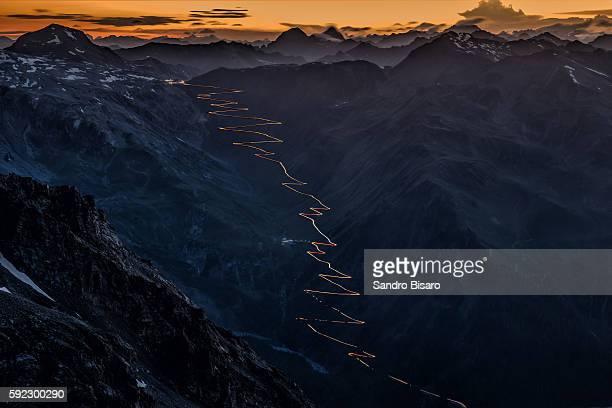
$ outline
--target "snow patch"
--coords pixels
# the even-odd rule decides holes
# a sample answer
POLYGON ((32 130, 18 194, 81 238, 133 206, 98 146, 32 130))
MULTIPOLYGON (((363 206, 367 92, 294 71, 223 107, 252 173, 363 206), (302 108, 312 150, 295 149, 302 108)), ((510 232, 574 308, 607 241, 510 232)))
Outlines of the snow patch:
POLYGON ((5 287, 0 287, 0 292, 4 292, 10 294, 12 293, 5 287))
POLYGON ((137 384, 136 384, 138 388, 146 388, 148 385, 143 381, 139 379, 137 379, 137 384))
POLYGON ((565 69, 566 68, 568 72, 570 77, 575 84, 580 85, 580 82, 576 79, 575 74, 575 68, 567 65, 565 65, 565 69))
POLYGON ((152 77, 144 76, 133 74, 128 74, 128 76, 136 79, 140 79, 150 81, 152 81, 156 78, 152 77))
POLYGON ((103 79, 100 79, 100 82, 103 83, 110 83, 123 80, 124 79, 113 75, 111 75, 103 79))
POLYGON ((32 288, 39 293, 53 301, 55 300, 47 294, 38 286, 24 273, 16 269, 13 264, 9 261, 0 253, 0 265, 6 269, 15 277, 32 288))
POLYGON ((70 38, 74 40, 76 40, 75 36, 72 34, 73 33, 67 30, 65 30, 65 34, 70 38))
POLYGON ((45 43, 47 44, 60 44, 62 43, 58 36, 55 34, 53 39, 50 40, 45 43))
POLYGON ((88 79, 85 77, 72 74, 62 78, 61 79, 68 81, 83 80, 88 79))
POLYGON ((606 73, 601 72, 589 67, 584 67, 588 70, 599 75, 603 76, 607 78, 609 78, 609 75, 605 74, 606 73))

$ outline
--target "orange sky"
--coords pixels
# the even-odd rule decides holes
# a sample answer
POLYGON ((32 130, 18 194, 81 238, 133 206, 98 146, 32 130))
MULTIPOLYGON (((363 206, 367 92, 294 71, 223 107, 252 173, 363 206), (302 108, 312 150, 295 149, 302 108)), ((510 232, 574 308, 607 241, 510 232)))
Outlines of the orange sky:
MULTIPOLYGON (((163 34, 182 35, 186 32, 215 30, 218 35, 225 38, 256 37, 274 37, 275 33, 288 28, 281 23, 312 25, 334 24, 339 26, 370 27, 369 32, 406 29, 417 22, 444 23, 452 24, 461 19, 460 13, 478 6, 478 0, 284 0, 223 0, 203 1, 181 0, 97 0, 83 1, 73 0, 47 1, 25 0, 0 0, 0 35, 13 34, 40 28, 54 22, 82 29, 95 36, 113 34, 137 34, 146 38, 163 34), (170 17, 170 21, 158 24, 154 20, 147 25, 126 25, 122 22, 141 16, 170 17), (198 17, 190 16, 192 9, 208 12, 198 17), (213 12, 214 9, 239 10, 249 10, 235 14, 228 11, 213 12), (99 20, 108 17, 124 19, 107 20, 99 20), (66 14, 79 14, 87 16, 66 16, 66 14), (8 15, 22 15, 17 18, 8 15)), ((544 18, 567 18, 571 16, 558 13, 586 11, 580 16, 589 17, 588 13, 606 11, 612 16, 612 0, 511 0, 514 10, 522 9, 526 15, 544 18)), ((511 28, 517 24, 521 27, 535 24, 533 19, 507 20, 500 14, 499 21, 480 24, 499 31, 506 25, 511 28)), ((500 0, 483 0, 493 2, 500 0)))

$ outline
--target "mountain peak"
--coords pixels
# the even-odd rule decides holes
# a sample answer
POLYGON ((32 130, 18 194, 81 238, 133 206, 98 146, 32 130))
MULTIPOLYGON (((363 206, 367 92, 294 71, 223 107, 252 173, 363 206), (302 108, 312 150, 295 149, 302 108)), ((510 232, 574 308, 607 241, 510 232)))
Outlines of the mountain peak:
POLYGON ((612 50, 612 35, 610 34, 603 34, 601 35, 591 42, 591 45, 595 47, 608 50, 612 50))
POLYGON ((480 27, 474 24, 456 24, 451 27, 446 30, 446 31, 450 31, 458 33, 466 33, 470 34, 475 32, 478 31, 482 31, 480 27))
POLYGON ((533 40, 541 40, 550 42, 558 46, 560 46, 568 43, 568 41, 560 38, 549 32, 545 31, 531 38, 533 40))
POLYGON ((335 27, 334 26, 330 26, 321 34, 323 35, 333 39, 340 40, 345 40, 345 38, 341 32, 335 27))
POLYGON ((63 59, 80 62, 88 62, 102 64, 123 65, 122 59, 109 49, 95 45, 85 33, 79 30, 67 27, 57 24, 51 24, 43 29, 25 34, 18 38, 16 42, 7 51, 36 56, 63 59))
POLYGON ((277 39, 277 40, 284 39, 300 39, 307 38, 308 36, 301 28, 297 27, 293 27, 288 30, 280 34, 280 35, 277 39))

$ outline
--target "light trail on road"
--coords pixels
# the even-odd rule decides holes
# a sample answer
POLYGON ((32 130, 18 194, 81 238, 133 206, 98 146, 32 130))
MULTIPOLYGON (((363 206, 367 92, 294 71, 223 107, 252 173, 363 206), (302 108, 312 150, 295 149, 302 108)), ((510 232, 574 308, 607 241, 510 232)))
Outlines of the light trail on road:
MULTIPOLYGON (((264 132, 252 129, 264 126, 281 126, 283 122, 256 116, 244 115, 250 108, 242 106, 235 100, 221 98, 217 95, 236 94, 243 93, 242 90, 225 88, 209 85, 201 85, 191 84, 181 81, 175 82, 169 81, 168 83, 211 90, 197 95, 198 99, 208 102, 211 107, 218 109, 207 112, 212 116, 253 121, 257 122, 245 125, 221 126, 218 130, 228 132, 261 136, 263 139, 251 141, 233 141, 232 145, 255 150, 254 157, 269 161, 278 165, 288 180, 281 183, 282 186, 296 193, 313 201, 315 205, 297 214, 308 221, 319 236, 321 240, 310 241, 311 249, 307 250, 306 254, 325 266, 328 272, 317 275, 321 280, 332 285, 332 290, 303 289, 305 293, 309 295, 317 302, 335 313, 339 317, 335 319, 327 319, 298 316, 296 320, 304 322, 307 328, 317 335, 349 349, 346 353, 348 357, 357 361, 374 372, 373 362, 376 356, 350 341, 341 339, 321 331, 315 324, 324 323, 362 326, 367 322, 353 317, 324 301, 322 296, 361 296, 359 292, 347 288, 342 282, 351 280, 352 276, 341 271, 332 265, 330 261, 321 258, 327 254, 324 248, 334 248, 338 246, 328 235, 321 230, 316 221, 315 217, 320 217, 332 209, 312 193, 302 191, 297 187, 303 187, 309 184, 291 175, 283 161, 275 158, 276 153, 259 146, 263 144, 285 143, 281 139, 264 132)), ((410 387, 426 396, 442 400, 453 406, 461 408, 468 408, 462 402, 433 393, 397 376, 386 374, 387 378, 395 383, 410 387)))

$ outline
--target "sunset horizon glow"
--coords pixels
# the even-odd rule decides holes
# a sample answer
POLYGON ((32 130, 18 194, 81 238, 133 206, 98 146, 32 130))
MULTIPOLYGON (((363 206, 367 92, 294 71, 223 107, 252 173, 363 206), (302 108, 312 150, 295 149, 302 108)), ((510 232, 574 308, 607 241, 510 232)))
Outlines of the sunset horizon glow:
MULTIPOLYGON (((575 22, 601 15, 612 15, 609 0, 562 0, 554 2, 546 0, 520 0, 509 2, 497 0, 446 0, 427 1, 407 0, 363 0, 359 1, 337 0, 295 0, 291 1, 269 0, 219 0, 207 2, 188 0, 93 0, 89 1, 55 0, 42 2, 30 0, 20 1, 9 0, 0 2, 0 35, 16 38, 23 33, 36 30, 55 23, 82 30, 95 37, 118 35, 151 38, 161 36, 178 37, 213 34, 221 38, 235 40, 255 40, 272 39, 290 27, 297 26, 309 33, 320 32, 328 26, 337 26, 347 36, 399 33, 422 27, 448 27, 458 22, 474 22, 483 28, 493 32, 537 28, 560 22, 575 22)), ((601 33, 609 32, 610 27, 601 26, 601 33)))

